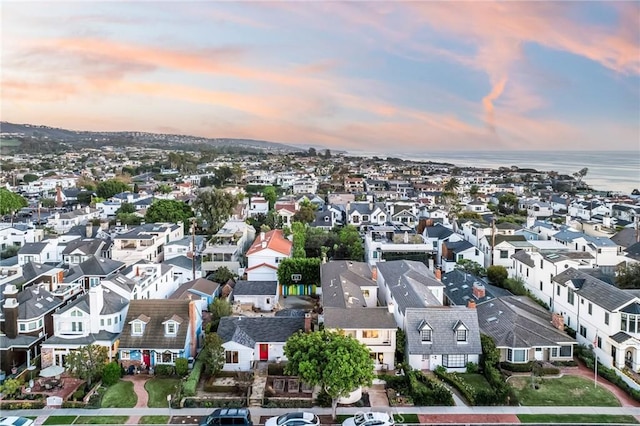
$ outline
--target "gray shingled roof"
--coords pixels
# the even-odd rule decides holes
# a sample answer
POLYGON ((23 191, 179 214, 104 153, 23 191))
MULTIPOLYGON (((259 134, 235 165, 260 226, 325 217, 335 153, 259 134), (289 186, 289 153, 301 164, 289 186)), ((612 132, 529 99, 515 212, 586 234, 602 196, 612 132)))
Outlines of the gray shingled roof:
POLYGON ((535 263, 529 254, 524 250, 520 250, 515 253, 515 254, 511 256, 511 258, 519 261, 530 267, 534 267, 535 263))
POLYGON ((220 286, 218 283, 202 278, 198 278, 198 279, 187 282, 181 285, 174 293, 169 296, 170 299, 186 299, 192 294, 196 293, 205 294, 211 296, 217 292, 220 286))
POLYGON ((221 318, 217 333, 224 343, 231 341, 235 342, 247 347, 254 348, 256 343, 260 342, 269 343, 285 343, 289 337, 299 331, 304 330, 305 317, 227 317, 221 318))
POLYGON ((36 344, 42 337, 34 336, 19 334, 14 338, 10 338, 3 334, 0 337, 0 347, 2 351, 8 350, 14 348, 29 348, 36 344))
POLYGON ((442 275, 442 281, 445 286, 444 292, 453 305, 466 306, 469 300, 473 300, 478 304, 503 296, 508 296, 512 294, 509 291, 489 284, 485 280, 466 273, 458 269, 455 269, 442 275), (475 281, 483 285, 485 289, 485 297, 479 299, 473 296, 473 285, 475 281))
POLYGON ((78 250, 84 254, 96 254, 104 243, 104 241, 99 239, 79 239, 70 241, 62 252, 62 254, 71 254, 73 251, 78 250))
POLYGON ((120 269, 126 263, 101 257, 90 256, 83 262, 78 265, 82 270, 85 275, 98 276, 106 276, 120 269))
POLYGON ((238 280, 233 290, 233 295, 241 296, 262 295, 266 296, 270 295, 272 296, 277 294, 278 281, 248 281, 238 280))
POLYGON ((18 318, 21 320, 26 320, 39 317, 48 312, 63 304, 61 300, 55 297, 45 289, 38 286, 31 286, 18 293, 17 299, 19 304, 18 313, 19 311, 18 318))
POLYGON ((47 243, 43 243, 37 242, 39 243, 26 243, 19 249, 18 254, 40 254, 44 250, 47 245, 47 243))
POLYGON ((361 287, 377 287, 377 283, 371 279, 372 275, 372 271, 369 265, 364 262, 338 261, 332 261, 321 265, 322 306, 327 307, 347 308, 349 306, 365 307, 361 287), (348 299, 347 294, 353 299, 348 299))
POLYGON ((482 352, 480 340, 480 333, 476 309, 471 309, 464 307, 441 307, 412 308, 406 309, 406 325, 407 353, 411 355, 422 354, 446 354, 450 355, 459 354, 478 354, 482 352), (421 334, 419 327, 424 320, 432 330, 432 344, 422 343, 421 334), (467 329, 467 343, 457 343, 456 334, 454 328, 460 321, 467 329))
POLYGON ((628 340, 632 339, 632 336, 622 331, 621 331, 611 336, 610 335, 611 339, 618 343, 623 343, 628 340))
POLYGON ((569 268, 553 278, 553 281, 566 286, 571 280, 578 280, 581 284, 576 291, 580 296, 609 311, 613 311, 623 306, 634 299, 634 295, 602 281, 582 271, 573 268, 569 268))
POLYGON ((527 348, 572 343, 576 343, 574 339, 552 326, 550 313, 542 308, 526 297, 516 296, 508 296, 499 298, 477 306, 479 324, 482 333, 492 337, 498 347, 527 348))
POLYGON ((387 307, 376 307, 374 308, 352 308, 348 309, 334 308, 324 308, 323 313, 325 327, 331 329, 396 329, 397 327, 393 314, 388 311, 387 307))
POLYGON ((120 338, 120 348, 133 349, 183 349, 185 346, 186 339, 189 328, 189 307, 190 301, 186 300, 154 299, 145 299, 143 300, 131 300, 129 306, 128 312, 120 338), (149 316, 150 320, 145 326, 142 336, 136 336, 132 335, 130 322, 138 318, 141 314, 149 316), (163 323, 173 317, 174 315, 178 315, 184 321, 178 328, 176 335, 170 336, 165 334, 165 327, 163 323))
POLYGON ((425 228, 426 234, 428 238, 436 238, 440 240, 448 237, 453 234, 453 231, 449 229, 444 226, 429 226, 425 228))
POLYGON ((96 343, 97 342, 115 342, 120 335, 117 333, 112 333, 105 330, 102 330, 97 333, 92 333, 85 336, 81 336, 73 338, 64 338, 57 336, 53 336, 47 339, 43 344, 49 346, 59 345, 65 347, 72 345, 82 346, 96 343))
MULTIPOLYGON (((168 260, 163 261, 162 263, 179 267, 190 270, 192 269, 192 259, 187 257, 184 255, 180 255, 168 260)), ((196 269, 198 272, 201 268, 201 262, 196 261, 196 269)))
POLYGON ((420 308, 432 305, 441 305, 441 302, 433 294, 428 287, 443 287, 444 285, 436 279, 434 273, 427 268, 422 262, 403 260, 380 262, 377 265, 379 272, 384 278, 385 284, 389 289, 394 300, 397 303, 399 311, 404 313, 407 308, 420 308))

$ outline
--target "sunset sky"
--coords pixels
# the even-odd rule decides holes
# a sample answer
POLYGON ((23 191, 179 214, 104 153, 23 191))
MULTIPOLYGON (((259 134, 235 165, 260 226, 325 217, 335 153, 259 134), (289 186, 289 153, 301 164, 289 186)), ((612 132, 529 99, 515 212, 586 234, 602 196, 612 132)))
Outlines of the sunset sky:
POLYGON ((1 1, 1 120, 37 124, 81 130, 123 130, 176 133, 210 137, 250 138, 339 149, 389 153, 471 149, 476 150, 639 150, 640 142, 640 2, 491 2, 381 1, 179 2, 117 1, 47 2, 1 1))

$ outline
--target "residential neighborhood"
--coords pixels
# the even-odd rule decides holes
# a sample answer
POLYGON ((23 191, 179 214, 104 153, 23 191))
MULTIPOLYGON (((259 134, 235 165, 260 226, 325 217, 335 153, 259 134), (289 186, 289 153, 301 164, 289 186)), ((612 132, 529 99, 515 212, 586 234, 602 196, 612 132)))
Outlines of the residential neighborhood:
MULTIPOLYGON (((357 385, 359 398, 390 386, 388 377, 419 377, 428 393, 440 388, 473 406, 481 400, 480 393, 469 394, 461 376, 476 375, 499 405, 510 405, 510 375, 566 375, 569 368, 588 368, 595 358, 630 395, 640 395, 640 195, 602 193, 559 180, 543 171, 518 171, 451 167, 444 164, 362 158, 327 152, 221 154, 209 159, 203 152, 182 153, 179 161, 158 149, 114 146, 79 157, 38 155, 27 163, 22 155, 3 155, 2 193, 18 197, 18 205, 2 200, 1 316, 0 381, 18 380, 22 387, 2 400, 41 391, 43 405, 62 407, 81 389, 60 390, 61 399, 51 399, 46 380, 29 378, 29 372, 58 368, 62 376, 88 384, 97 370, 83 371, 74 360, 95 350, 104 365, 116 365, 120 382, 139 377, 154 381, 182 374, 197 390, 179 390, 180 404, 201 404, 227 385, 213 384, 225 377, 252 377, 243 398, 232 392, 224 397, 251 407, 291 398, 313 405, 320 390, 289 374, 290 344, 300 335, 326 332, 355 342, 368 353, 365 361, 377 384, 357 385), (495 352, 495 365, 485 364, 490 350, 495 352)), ((383 400, 390 407, 403 398, 383 390, 383 400)), ((407 395, 414 405, 422 405, 417 395, 407 395)), ((431 403, 447 405, 446 398, 431 403)))

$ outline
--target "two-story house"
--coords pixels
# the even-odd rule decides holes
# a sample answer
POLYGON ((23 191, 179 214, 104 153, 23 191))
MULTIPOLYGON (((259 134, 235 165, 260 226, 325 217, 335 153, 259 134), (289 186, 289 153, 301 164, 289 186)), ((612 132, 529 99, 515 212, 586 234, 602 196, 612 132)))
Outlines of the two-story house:
POLYGON ((145 224, 134 228, 127 232, 114 237, 112 251, 112 259, 122 261, 130 265, 140 260, 145 260, 153 262, 161 262, 164 258, 164 245, 184 238, 184 232, 183 225, 180 221, 178 224, 145 224))
POLYGON ((195 357, 203 342, 202 315, 195 301, 183 300, 148 299, 144 300, 132 300, 129 307, 120 337, 118 349, 119 358, 125 368, 133 365, 140 368, 153 368, 158 365, 175 365, 176 359, 195 357))
POLYGON ((246 254, 248 266, 246 272, 248 281, 278 281, 277 275, 277 271, 279 264, 283 259, 291 257, 293 246, 292 242, 285 238, 282 230, 275 229, 265 233, 261 232, 252 244, 246 254))
POLYGON ((222 227, 207 243, 205 248, 203 249, 202 268, 205 275, 210 273, 222 267, 226 267, 231 271, 236 274, 243 265, 243 255, 248 249, 255 238, 256 232, 252 226, 241 220, 228 220, 222 227))
POLYGON ((353 337, 368 347, 376 370, 384 369, 390 370, 395 368, 395 355, 397 326, 392 312, 386 306, 378 306, 377 267, 363 262, 339 261, 330 261, 321 266, 322 299, 323 311, 323 322, 326 329, 339 330, 353 337))
POLYGON ((63 304, 62 300, 55 297, 47 291, 44 285, 33 285, 19 291, 15 285, 9 284, 4 287, 0 304, 0 326, 2 333, 0 333, 0 369, 9 373, 14 367, 18 367, 24 364, 31 365, 31 360, 40 354, 40 344, 48 337, 53 335, 53 324, 52 313, 63 304))

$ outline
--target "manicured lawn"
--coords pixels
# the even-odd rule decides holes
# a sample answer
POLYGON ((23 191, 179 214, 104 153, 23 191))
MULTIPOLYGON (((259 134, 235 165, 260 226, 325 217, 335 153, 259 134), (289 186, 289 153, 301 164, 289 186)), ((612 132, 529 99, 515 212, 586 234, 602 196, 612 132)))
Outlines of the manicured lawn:
POLYGON ((175 393, 176 387, 179 386, 180 381, 179 379, 165 378, 155 378, 147 381, 145 384, 145 388, 149 396, 148 407, 155 408, 168 408, 167 395, 175 393))
POLYGON ((147 416, 142 416, 138 424, 167 424, 169 420, 169 416, 155 415, 149 415, 147 416))
POLYGON ((64 425, 73 424, 77 417, 78 416, 72 415, 68 415, 66 416, 49 416, 43 423, 43 425, 64 425))
POLYGON ((459 373, 459 376, 468 384, 472 387, 477 390, 481 389, 485 389, 489 387, 489 384, 485 378, 482 374, 474 373, 459 373))
POLYGON ((405 424, 421 423, 420 422, 418 418, 417 414, 394 414, 394 419, 396 423, 405 424))
POLYGON ((137 396, 134 391, 132 382, 124 381, 119 381, 119 382, 109 387, 104 395, 103 395, 101 404, 102 408, 131 408, 135 406, 137 402, 137 396))
POLYGON ((539 384, 539 389, 532 389, 530 377, 512 377, 509 382, 515 390, 521 405, 528 406, 596 406, 616 407, 621 405, 618 400, 610 391, 599 386, 594 388, 593 381, 582 377, 574 376, 564 376, 560 378, 548 378, 536 379, 539 384))
POLYGON ((124 425, 130 417, 128 416, 79 416, 74 424, 115 424, 124 425))
POLYGON ((522 423, 545 423, 554 424, 563 423, 586 424, 592 423, 599 424, 609 423, 624 424, 638 424, 638 421, 632 415, 591 415, 583 414, 567 415, 523 414, 517 416, 522 423))

